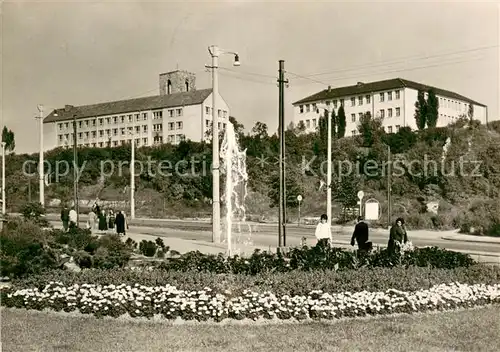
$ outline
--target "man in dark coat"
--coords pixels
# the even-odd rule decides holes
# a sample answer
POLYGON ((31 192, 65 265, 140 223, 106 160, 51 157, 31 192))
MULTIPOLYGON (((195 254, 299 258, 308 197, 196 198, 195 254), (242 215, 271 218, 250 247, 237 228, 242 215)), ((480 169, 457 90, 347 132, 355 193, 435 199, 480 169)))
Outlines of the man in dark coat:
POLYGON ((98 221, 98 227, 100 231, 104 231, 108 230, 107 221, 106 215, 104 209, 103 211, 102 209, 100 214, 98 214, 99 223, 98 221))
POLYGON ((354 246, 356 241, 358 244, 358 249, 361 251, 370 251, 372 248, 372 242, 368 242, 369 234, 369 229, 368 225, 364 220, 362 216, 358 216, 358 221, 355 227, 351 240, 351 246, 354 246))
POLYGON ((122 212, 120 210, 116 216, 115 224, 116 226, 116 230, 117 234, 121 234, 125 235, 125 218, 122 212))
POLYGON ((66 206, 65 205, 61 211, 61 219, 63 226, 64 231, 67 231, 69 227, 69 210, 66 206))

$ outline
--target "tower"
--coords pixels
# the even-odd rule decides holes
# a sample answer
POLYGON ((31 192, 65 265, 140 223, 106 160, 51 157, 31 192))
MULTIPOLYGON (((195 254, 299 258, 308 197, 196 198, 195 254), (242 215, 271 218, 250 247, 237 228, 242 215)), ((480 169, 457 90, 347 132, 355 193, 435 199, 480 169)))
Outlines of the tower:
POLYGON ((196 75, 190 72, 181 70, 177 70, 165 73, 159 74, 159 87, 160 95, 164 95, 177 93, 184 92, 192 91, 196 90, 196 75))

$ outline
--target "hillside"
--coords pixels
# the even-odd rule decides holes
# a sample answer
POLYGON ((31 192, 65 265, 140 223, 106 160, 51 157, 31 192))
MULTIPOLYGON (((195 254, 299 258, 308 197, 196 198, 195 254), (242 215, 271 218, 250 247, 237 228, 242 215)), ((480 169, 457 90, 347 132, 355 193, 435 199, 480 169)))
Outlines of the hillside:
MULTIPOLYGON (((403 215, 410 228, 456 228, 491 235, 500 235, 500 124, 494 122, 487 127, 461 121, 453 126, 416 131, 404 128, 395 134, 385 134, 375 119, 360 125, 361 136, 335 139, 333 143, 333 196, 335 200, 334 216, 340 221, 350 220, 348 208, 356 208, 356 192, 361 189, 365 192, 365 199, 374 198, 380 202, 382 211, 380 224, 387 225, 387 171, 388 145, 392 153, 392 204, 394 218, 403 215), (428 202, 439 202, 438 215, 427 211, 428 202), (451 141, 444 160, 442 151, 448 137, 451 141)), ((165 145, 136 149, 136 159, 142 163, 143 171, 137 166, 136 216, 163 217, 209 217, 211 213, 211 144, 184 142, 177 146, 165 145), (162 168, 157 165, 162 161, 162 168)), ((316 217, 325 212, 326 187, 320 185, 326 180, 326 154, 326 141, 323 123, 316 134, 303 134, 299 129, 289 128, 286 135, 288 211, 290 222, 297 222, 297 195, 302 194, 301 217, 312 216, 316 217)), ((242 147, 247 149, 247 166, 249 177, 249 193, 246 204, 248 218, 254 220, 276 220, 279 178, 277 160, 280 143, 276 135, 268 136, 265 124, 257 123, 250 135, 243 135, 241 125, 236 125, 242 147)), ((80 148, 78 152, 81 172, 79 183, 79 199, 91 202, 98 197, 102 200, 116 202, 111 206, 128 211, 130 146, 113 148, 80 148)), ((29 172, 29 159, 36 163, 39 155, 20 155, 10 154, 6 162, 7 206, 9 211, 17 211, 28 199, 38 200, 38 180, 36 174, 30 177, 23 172, 23 164, 29 172)), ((51 172, 51 184, 45 188, 47 206, 58 208, 59 202, 71 202, 73 195, 73 170, 66 167, 72 164, 73 154, 71 149, 57 149, 46 153, 46 170, 51 172)))

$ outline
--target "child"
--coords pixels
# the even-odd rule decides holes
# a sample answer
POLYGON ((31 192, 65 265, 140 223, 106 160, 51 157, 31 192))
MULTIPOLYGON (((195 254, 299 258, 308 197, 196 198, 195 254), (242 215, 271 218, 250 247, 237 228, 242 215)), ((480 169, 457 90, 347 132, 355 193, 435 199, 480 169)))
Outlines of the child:
POLYGON ((317 240, 318 244, 320 242, 326 242, 330 244, 331 244, 332 239, 331 228, 329 224, 327 222, 328 218, 326 214, 322 214, 320 218, 320 221, 317 226, 315 232, 315 236, 317 240))

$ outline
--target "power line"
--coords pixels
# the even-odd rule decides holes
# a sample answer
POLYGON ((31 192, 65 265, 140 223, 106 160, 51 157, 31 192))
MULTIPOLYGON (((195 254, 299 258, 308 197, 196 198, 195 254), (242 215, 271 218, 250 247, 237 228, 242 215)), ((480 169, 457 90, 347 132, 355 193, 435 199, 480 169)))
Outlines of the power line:
MULTIPOLYGON (((490 46, 486 46, 460 50, 443 54, 437 54, 422 56, 410 56, 403 58, 370 64, 360 65, 349 68, 334 70, 328 72, 313 74, 302 74, 304 75, 293 74, 298 78, 307 80, 318 84, 327 85, 325 82, 311 78, 315 76, 332 74, 340 72, 344 72, 353 71, 365 68, 372 68, 400 63, 407 63, 409 59, 413 58, 413 61, 424 60, 459 54, 462 53, 469 53, 499 47, 498 45, 492 45, 490 46)), ((430 67, 438 66, 437 64, 435 65, 429 65, 417 67, 394 70, 385 70, 377 72, 361 74, 350 73, 349 75, 334 79, 334 81, 352 78, 360 76, 365 76, 386 73, 410 71, 430 67)), ((237 74, 240 74, 270 78, 276 78, 273 76, 260 73, 240 71, 221 67, 223 70, 237 74)), ((451 62, 442 62, 438 65, 455 64, 465 61, 453 61, 451 62)), ((449 58, 455 60, 460 58, 449 58)))
MULTIPOLYGON (((403 72, 407 72, 422 69, 457 64, 465 62, 472 61, 470 58, 466 60, 462 60, 447 62, 437 63, 433 65, 426 65, 417 67, 407 68, 392 70, 385 70, 365 73, 347 76, 338 77, 329 81, 336 81, 348 79, 355 78, 391 73, 403 72)), ((297 74, 292 72, 287 72, 290 74, 300 79, 304 79, 315 83, 327 86, 330 84, 317 80, 304 75, 297 74)), ((481 59, 484 57, 479 57, 477 59, 481 59)), ((295 85, 301 85, 300 83, 295 85)))
POLYGON ((468 49, 461 50, 448 53, 420 56, 412 56, 402 57, 397 59, 370 64, 366 64, 354 66, 350 68, 344 69, 338 69, 320 73, 306 74, 307 77, 319 76, 349 71, 368 67, 368 68, 375 67, 384 66, 390 64, 402 63, 406 63, 409 59, 413 59, 411 61, 419 60, 424 60, 459 54, 473 52, 495 48, 499 48, 499 45, 492 45, 490 46, 486 46, 468 49))
POLYGON ((249 75, 258 76, 268 78, 278 79, 276 78, 278 77, 271 75, 259 73, 249 72, 237 70, 235 70, 223 67, 219 67, 220 69, 231 72, 236 73, 244 74, 249 75))
MULTIPOLYGON (((226 77, 240 80, 250 82, 263 84, 276 85, 276 82, 265 81, 254 79, 248 77, 244 77, 236 76, 228 74, 225 72, 220 72, 220 74, 226 77)), ((235 72, 237 71, 232 71, 235 72)))

